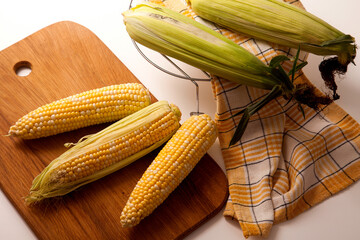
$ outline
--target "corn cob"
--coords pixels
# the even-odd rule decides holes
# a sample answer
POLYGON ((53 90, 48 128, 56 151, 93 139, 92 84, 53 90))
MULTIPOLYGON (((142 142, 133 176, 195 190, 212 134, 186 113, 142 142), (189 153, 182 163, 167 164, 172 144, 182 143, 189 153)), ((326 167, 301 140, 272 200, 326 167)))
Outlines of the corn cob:
MULTIPOLYGON (((246 116, 244 117, 248 118, 266 104, 277 97, 282 96, 287 99, 293 99, 298 103, 301 110, 301 104, 305 104, 313 108, 318 108, 320 104, 330 104, 332 100, 326 96, 316 96, 314 88, 310 86, 298 85, 294 83, 295 72, 305 66, 307 62, 297 65, 298 54, 295 58, 292 70, 288 73, 282 68, 281 63, 290 59, 282 55, 273 58, 268 67, 250 52, 217 32, 194 20, 179 13, 156 4, 144 3, 136 6, 123 13, 126 29, 131 38, 141 44, 154 50, 194 66, 210 73, 237 83, 272 91, 260 101, 251 106, 246 116), (300 96, 300 92, 307 92, 306 96, 300 96)), ((232 144, 240 139, 245 127, 248 119, 244 119, 236 132, 240 133, 233 137, 232 144)))
POLYGON ((61 133, 92 125, 118 120, 135 112, 151 104, 149 91, 142 85, 138 83, 126 83, 128 84, 113 85, 84 92, 62 99, 53 102, 40 107, 19 119, 14 125, 10 127, 9 135, 19 137, 25 139, 31 139, 49 136, 61 133))
MULTIPOLYGON (((327 59, 319 66, 323 79, 329 84, 330 79, 333 71, 344 73, 347 71, 346 66, 356 57, 356 52, 355 39, 351 36, 345 34, 331 25, 310 13, 300 8, 285 2, 277 0, 187 0, 191 5, 192 10, 199 16, 226 28, 242 33, 248 36, 253 37, 293 48, 299 47, 303 50, 314 54, 323 56, 336 55, 336 59, 327 59)), ((334 91, 334 98, 339 98, 336 94, 336 83, 331 83, 330 89, 334 91)))
POLYGON ((181 113, 175 105, 169 105, 167 101, 159 101, 120 120, 101 131, 97 133, 83 138, 71 148, 50 163, 33 181, 29 196, 26 197, 26 202, 30 204, 41 200, 47 198, 64 195, 83 185, 96 180, 128 165, 161 145, 169 139, 176 131, 179 127, 181 113))
POLYGON ((183 180, 191 171, 215 141, 217 137, 217 130, 215 124, 207 114, 194 115, 187 119, 160 152, 145 172, 132 192, 121 214, 120 220, 123 227, 131 227, 136 225, 144 218, 152 213, 169 195, 183 180))

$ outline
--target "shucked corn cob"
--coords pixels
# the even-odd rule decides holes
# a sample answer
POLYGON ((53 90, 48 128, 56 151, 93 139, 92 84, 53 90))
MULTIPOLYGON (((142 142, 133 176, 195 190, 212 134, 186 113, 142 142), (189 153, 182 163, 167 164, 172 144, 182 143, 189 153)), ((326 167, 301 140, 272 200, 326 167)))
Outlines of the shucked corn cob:
POLYGON ((47 198, 64 195, 83 185, 96 180, 117 170, 133 162, 161 145, 169 139, 176 131, 180 126, 179 121, 182 114, 177 107, 173 105, 169 105, 167 101, 159 101, 120 120, 101 131, 93 135, 87 136, 82 139, 74 146, 54 160, 34 179, 29 196, 26 197, 26 202, 30 204, 41 200, 47 198))
POLYGON ((126 83, 128 84, 113 85, 84 92, 62 99, 53 102, 40 107, 19 119, 14 125, 10 127, 9 134, 10 135, 26 139, 31 139, 49 136, 64 132, 69 131, 88 126, 118 120, 135 112, 151 104, 149 91, 141 84, 137 83, 126 83))
POLYGON ((310 13, 300 8, 280 0, 185 0, 190 3, 193 11, 201 17, 225 27, 250 36, 297 49, 299 45, 302 50, 319 55, 338 55, 340 63, 344 64, 352 61, 356 54, 355 42, 354 38, 343 33, 334 27, 310 13))
POLYGON ((248 36, 253 37, 293 48, 297 48, 318 55, 327 56, 334 55, 338 57, 326 59, 319 65, 319 69, 326 84, 333 92, 333 98, 338 100, 339 96, 336 92, 337 88, 335 81, 334 73, 344 74, 347 70, 347 65, 352 62, 356 55, 355 39, 351 36, 345 34, 331 25, 310 13, 300 8, 280 0, 187 0, 191 5, 192 10, 199 16, 227 28, 244 34, 248 36))
POLYGON ((264 89, 271 90, 269 94, 259 101, 250 106, 246 114, 243 115, 243 121, 238 126, 239 131, 237 130, 230 144, 232 145, 239 140, 247 125, 249 117, 256 112, 263 106, 277 97, 282 96, 287 99, 293 99, 299 103, 300 109, 302 103, 314 108, 317 108, 319 104, 329 104, 332 100, 327 97, 321 97, 315 96, 314 90, 311 86, 297 85, 293 82, 295 72, 306 64, 296 64, 298 56, 294 59, 293 69, 287 74, 281 66, 281 62, 289 59, 284 56, 280 56, 273 58, 269 66, 266 65, 251 53, 219 33, 188 17, 159 5, 147 3, 143 3, 138 5, 123 13, 126 29, 131 38, 143 45, 161 53, 180 60, 210 73, 237 83, 264 89), (300 93, 307 92, 306 96, 300 93), (291 80, 289 76, 293 76, 291 80))
POLYGON ((169 195, 183 180, 191 171, 217 138, 217 130, 215 124, 207 114, 201 115, 194 115, 187 119, 160 152, 145 172, 132 192, 121 214, 120 220, 123 227, 131 227, 136 225, 144 218, 152 213, 158 205, 160 205, 169 195))

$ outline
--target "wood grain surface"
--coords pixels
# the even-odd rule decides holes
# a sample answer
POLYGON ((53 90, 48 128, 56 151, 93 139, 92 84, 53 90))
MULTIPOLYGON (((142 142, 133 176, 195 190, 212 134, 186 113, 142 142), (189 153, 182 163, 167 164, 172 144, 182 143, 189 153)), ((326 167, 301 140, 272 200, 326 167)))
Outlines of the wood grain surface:
MULTIPOLYGON (((39 239, 178 239, 184 237, 222 209, 228 195, 226 176, 212 158, 206 155, 191 173, 160 207, 150 216, 145 219, 136 227, 125 229, 121 227, 119 217, 129 195, 139 178, 156 155, 155 151, 123 169, 75 191, 66 196, 45 201, 33 207, 26 206, 23 197, 27 195, 33 179, 47 165, 67 149, 62 145, 67 142, 75 142, 82 136, 99 131, 109 124, 99 125, 36 140, 23 140, 6 136, 0 136, 0 185, 2 190, 39 239)), ((84 27, 72 22, 58 22, 35 33, 0 52, 0 125, 1 135, 6 135, 10 126, 19 118, 37 107, 55 100, 88 90, 108 85, 129 82, 140 82, 110 50, 90 31, 84 27), (28 76, 18 76, 15 72, 16 68, 23 65, 31 67, 32 71, 28 76)))

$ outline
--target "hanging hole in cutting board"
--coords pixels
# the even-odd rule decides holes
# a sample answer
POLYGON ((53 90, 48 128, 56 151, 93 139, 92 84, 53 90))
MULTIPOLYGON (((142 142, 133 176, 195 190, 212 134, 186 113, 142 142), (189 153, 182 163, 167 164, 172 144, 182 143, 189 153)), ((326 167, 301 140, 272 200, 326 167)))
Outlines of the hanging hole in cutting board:
POLYGON ((16 74, 16 75, 24 77, 29 75, 31 73, 32 69, 31 63, 27 61, 20 61, 14 65, 14 70, 16 74))

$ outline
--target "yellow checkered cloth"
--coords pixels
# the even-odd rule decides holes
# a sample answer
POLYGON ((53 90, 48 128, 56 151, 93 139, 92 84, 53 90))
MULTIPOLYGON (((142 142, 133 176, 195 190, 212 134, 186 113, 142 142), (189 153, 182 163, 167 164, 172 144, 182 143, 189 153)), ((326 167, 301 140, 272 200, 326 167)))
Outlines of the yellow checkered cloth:
MULTIPOLYGON (((252 117, 240 143, 231 147, 227 147, 241 116, 230 117, 266 94, 266 91, 237 84, 213 76, 212 85, 217 104, 217 112, 215 117, 219 128, 219 138, 229 185, 229 198, 225 208, 224 215, 238 221, 245 237, 252 236, 261 236, 265 237, 270 233, 272 225, 293 218, 316 204, 333 195, 358 180, 360 176, 360 126, 350 115, 334 103, 317 112, 305 106, 305 119, 295 103, 288 104, 282 97, 271 102, 252 117)), ((236 34, 208 23, 204 23, 223 34, 251 52, 264 62, 269 63, 270 59, 279 54, 285 54, 292 57, 297 51, 236 34)), ((152 0, 174 10, 181 12, 202 22, 182 0, 152 0)), ((304 74, 299 73, 296 80, 310 83, 304 74)), ((287 0, 292 4, 302 7, 301 2, 294 0, 287 0)), ((302 53, 300 58, 303 62, 308 54, 302 53)), ((285 70, 289 70, 291 66, 285 66, 285 70)))

